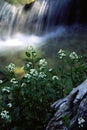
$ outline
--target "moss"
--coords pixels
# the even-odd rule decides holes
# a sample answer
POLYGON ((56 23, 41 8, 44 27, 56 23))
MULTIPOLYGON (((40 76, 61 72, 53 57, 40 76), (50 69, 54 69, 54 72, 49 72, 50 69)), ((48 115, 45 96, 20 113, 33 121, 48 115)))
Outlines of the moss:
POLYGON ((12 4, 25 4, 30 3, 36 1, 34 0, 19 0, 21 1, 17 0, 4 0, 12 4))

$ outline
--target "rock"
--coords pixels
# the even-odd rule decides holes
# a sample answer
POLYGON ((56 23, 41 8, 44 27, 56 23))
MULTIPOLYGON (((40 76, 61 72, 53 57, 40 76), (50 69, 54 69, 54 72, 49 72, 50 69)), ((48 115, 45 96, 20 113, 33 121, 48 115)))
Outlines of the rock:
POLYGON ((55 109, 56 111, 53 117, 48 124, 48 125, 46 129, 47 130, 86 130, 87 128, 87 80, 85 80, 82 84, 73 89, 69 95, 63 99, 61 99, 55 102, 51 107, 55 109))
POLYGON ((23 9, 25 11, 27 11, 32 8, 32 7, 35 2, 36 1, 34 1, 30 3, 25 5, 23 9))
POLYGON ((87 6, 86 8, 87 2, 87 0, 72 0, 71 3, 70 7, 71 5, 70 9, 69 16, 68 24, 73 24, 73 22, 76 22, 82 24, 84 23, 85 25, 87 22, 87 12, 86 14, 87 10, 87 6))

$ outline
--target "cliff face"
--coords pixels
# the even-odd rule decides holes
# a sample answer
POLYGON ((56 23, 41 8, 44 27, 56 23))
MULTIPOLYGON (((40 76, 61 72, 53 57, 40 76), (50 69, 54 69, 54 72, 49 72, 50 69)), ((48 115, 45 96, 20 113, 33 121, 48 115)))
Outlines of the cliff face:
POLYGON ((82 84, 73 89, 69 95, 63 99, 61 99, 55 102, 52 106, 56 111, 53 117, 50 121, 46 129, 47 130, 86 130, 87 128, 87 80, 85 80, 82 84))

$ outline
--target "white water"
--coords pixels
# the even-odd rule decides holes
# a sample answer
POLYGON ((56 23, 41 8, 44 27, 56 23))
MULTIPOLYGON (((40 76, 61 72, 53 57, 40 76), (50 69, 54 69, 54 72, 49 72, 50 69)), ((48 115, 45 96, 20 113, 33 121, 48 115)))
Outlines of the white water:
POLYGON ((5 37, 4 39, 0 39, 0 51, 10 51, 8 50, 12 51, 16 51, 23 50, 29 46, 33 46, 36 47, 36 48, 41 46, 46 43, 47 40, 52 39, 56 37, 58 38, 59 37, 63 36, 66 32, 66 28, 62 27, 57 27, 59 28, 55 29, 56 30, 49 33, 45 34, 41 36, 37 36, 32 34, 27 34, 19 33, 19 32, 9 37, 5 37))
MULTIPOLYGON (((64 24, 64 26, 60 24, 59 25, 55 25, 57 19, 59 23, 61 23, 66 22, 69 14, 69 5, 71 1, 72 0, 64 0, 64 2, 57 0, 56 4, 56 5, 54 8, 55 2, 56 0, 46 0, 40 1, 42 0, 37 0, 34 4, 32 8, 28 12, 24 11, 22 6, 15 7, 7 3, 0 5, 0 52, 3 51, 14 51, 23 50, 28 46, 33 45, 31 46, 37 47, 42 45, 46 43, 47 40, 50 40, 54 38, 58 38, 57 39, 62 36, 63 37, 67 36, 68 29, 64 24), (46 16, 46 21, 44 21, 44 19, 46 16), (39 36, 37 35, 38 33, 39 35, 39 36)), ((73 32, 72 26, 71 28, 72 32, 73 32)), ((54 42, 53 45, 55 42, 54 40, 54 42)), ((59 42, 58 44, 60 44, 59 42)))

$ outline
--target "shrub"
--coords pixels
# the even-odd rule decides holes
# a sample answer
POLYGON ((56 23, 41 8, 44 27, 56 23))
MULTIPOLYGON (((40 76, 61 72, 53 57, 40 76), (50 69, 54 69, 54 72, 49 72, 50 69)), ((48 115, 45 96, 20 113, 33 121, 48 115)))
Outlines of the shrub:
POLYGON ((15 65, 12 63, 7 66, 5 72, 8 77, 6 81, 4 81, 0 80, 0 129, 3 130, 44 130, 52 113, 52 111, 50 108, 50 106, 54 101, 67 95, 70 90, 73 87, 81 82, 86 78, 87 71, 87 67, 85 62, 83 62, 85 57, 79 56, 74 52, 70 54, 62 50, 61 49, 58 53, 58 63, 60 63, 57 68, 57 70, 48 67, 48 64, 45 58, 38 58, 36 51, 31 47, 30 46, 27 52, 26 51, 26 56, 25 63, 23 67, 24 71, 24 74, 22 78, 17 78, 16 74, 15 73, 15 65))
POLYGON ((71 90, 74 86, 75 87, 85 80, 87 77, 87 69, 86 58, 87 58, 84 54, 83 56, 81 55, 77 55, 77 53, 75 52, 71 52, 71 53, 67 51, 65 51, 61 49, 60 50, 58 53, 58 59, 59 57, 58 63, 59 63, 57 68, 59 77, 60 77, 61 83, 62 93, 63 93, 62 95, 63 97, 67 95, 71 90))

